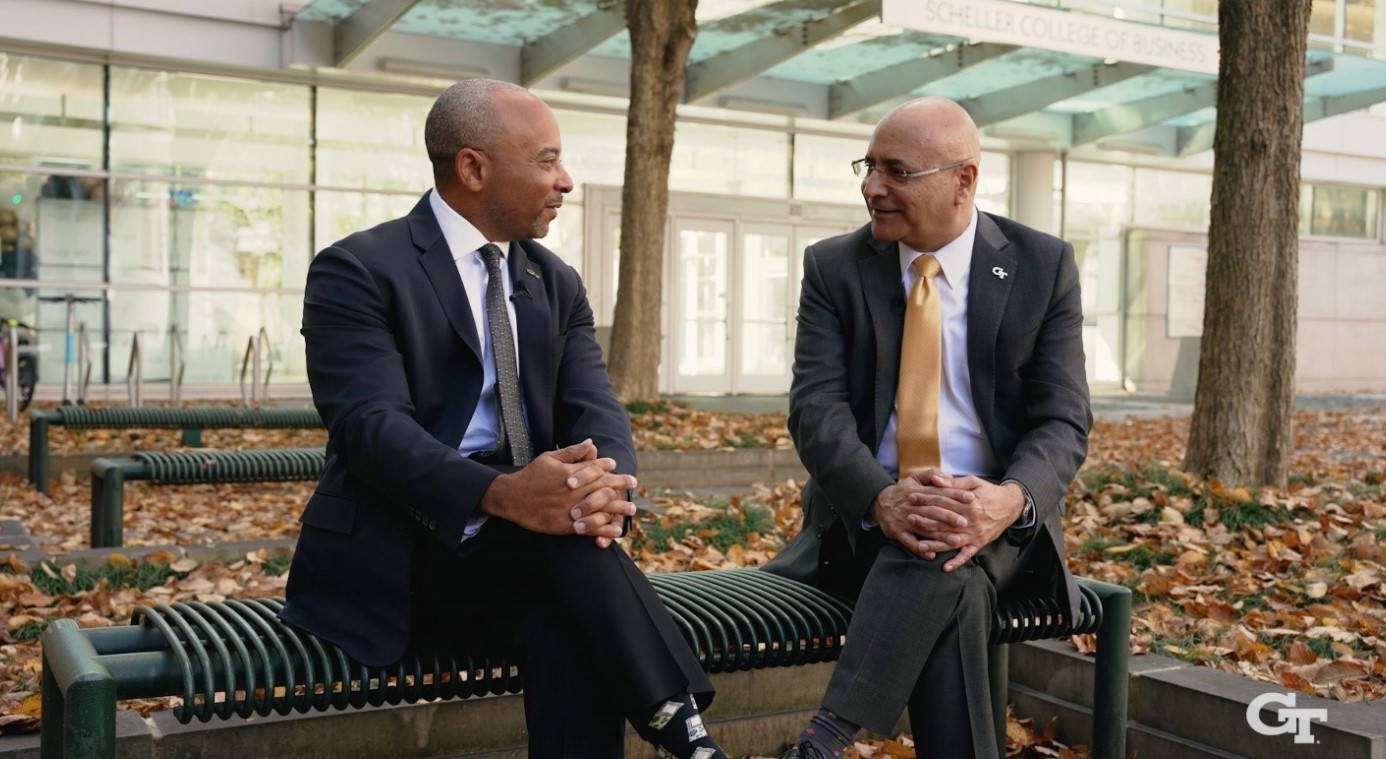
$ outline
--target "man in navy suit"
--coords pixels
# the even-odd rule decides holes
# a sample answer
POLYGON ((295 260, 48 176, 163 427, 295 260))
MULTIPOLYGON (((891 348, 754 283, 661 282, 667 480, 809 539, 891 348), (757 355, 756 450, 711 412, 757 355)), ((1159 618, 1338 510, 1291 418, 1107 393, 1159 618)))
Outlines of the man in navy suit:
POLYGON ((626 718, 644 738, 681 759, 720 759, 725 756, 708 735, 698 710, 713 696, 710 683, 648 581, 622 550, 609 548, 632 513, 635 462, 628 417, 611 390, 593 328, 593 315, 577 273, 532 239, 544 236, 573 183, 563 167, 557 122, 543 102, 517 85, 477 78, 456 84, 439 96, 427 118, 424 137, 437 185, 408 215, 346 238, 318 253, 308 272, 303 321, 309 383, 329 433, 325 472, 304 511, 282 619, 335 643, 364 665, 383 666, 399 660, 408 646, 467 646, 521 665, 531 757, 621 757, 626 718))
POLYGON ((975 208, 980 147, 976 126, 963 108, 943 98, 922 98, 897 107, 877 123, 864 158, 854 163, 872 222, 852 233, 821 241, 805 252, 789 428, 810 478, 803 491, 804 529, 767 568, 856 601, 847 640, 820 709, 786 757, 838 758, 860 727, 888 733, 906 708, 916 736, 926 736, 932 757, 998 757, 990 713, 986 653, 991 613, 998 593, 1029 593, 1061 598, 1075 615, 1079 596, 1065 564, 1061 513, 1064 492, 1084 458, 1091 419, 1082 344, 1081 297, 1072 247, 1056 238, 975 208), (921 340, 905 346, 906 294, 926 289, 937 302, 938 322, 929 328, 941 349, 928 366, 912 364, 921 340), (918 450, 916 429, 902 437, 900 419, 931 417, 934 465, 902 465, 903 442, 918 450), (896 392, 926 371, 933 374, 935 408, 923 415, 896 392))

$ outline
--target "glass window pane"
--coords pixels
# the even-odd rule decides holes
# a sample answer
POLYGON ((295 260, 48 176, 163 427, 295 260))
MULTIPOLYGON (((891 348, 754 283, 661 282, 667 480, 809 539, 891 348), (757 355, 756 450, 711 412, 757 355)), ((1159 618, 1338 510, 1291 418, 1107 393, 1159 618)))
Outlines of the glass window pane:
POLYGON ((582 262, 584 217, 581 205, 565 200, 564 206, 559 211, 554 221, 550 224, 547 235, 538 242, 553 252, 565 263, 572 267, 581 275, 583 271, 582 262))
POLYGON ((0 173, 0 278, 54 280, 100 281, 103 275, 102 266, 104 231, 104 180, 93 177, 67 177, 56 175, 0 173))
POLYGON ((575 185, 574 191, 568 195, 569 201, 582 200, 583 184, 621 186, 624 182, 624 169, 626 120, 623 116, 556 109, 555 115, 559 124, 563 146, 562 160, 575 185))
POLYGON ((211 76, 111 67, 111 72, 111 164, 114 170, 268 182, 307 183, 309 179, 310 109, 309 87, 211 76))
POLYGON ((315 192, 313 251, 320 250, 354 233, 387 221, 407 215, 420 201, 421 195, 385 193, 320 191, 315 192))
POLYGON ((678 371, 681 376, 720 375, 726 372, 727 337, 726 326, 728 247, 729 240, 727 233, 690 229, 680 230, 680 271, 678 280, 682 289, 682 335, 678 371))
POLYGON ((764 130, 681 122, 677 126, 670 173, 670 190, 749 196, 788 198, 788 134, 764 130))
POLYGON ((1309 29, 1310 35, 1321 35, 1331 37, 1335 35, 1335 20, 1337 0, 1313 0, 1309 29))
MULTIPOLYGON (((72 191, 63 197, 51 196, 55 177, 39 174, 0 173, 0 279, 35 280, 39 278, 100 281, 103 231, 103 215, 101 195, 104 190, 103 180, 92 178, 73 179, 72 191)), ((30 319, 32 306, 20 307, 19 303, 9 303, 0 298, 0 317, 30 319)))
POLYGON ((33 165, 85 169, 100 169, 102 165, 102 72, 100 66, 49 60, 0 52, 0 126, 0 162, 15 165, 33 165))
POLYGON ((1386 19, 1381 18, 1381 4, 1376 0, 1346 0, 1345 13, 1345 37, 1348 39, 1386 47, 1386 19))
POLYGON ((1212 177, 1206 174, 1138 168, 1135 172, 1134 206, 1134 220, 1136 224, 1189 229, 1206 229, 1209 223, 1212 177))
MULTIPOLYGON (((317 153, 316 184, 323 186, 379 190, 399 190, 414 193, 415 199, 433 185, 432 170, 424 145, 424 122, 433 100, 423 96, 343 90, 323 87, 318 90, 317 119, 317 153)), ((324 245, 331 241, 320 238, 319 242, 324 245)))
POLYGON ((868 141, 866 137, 844 138, 802 134, 794 138, 794 183, 793 194, 796 199, 855 204, 861 202, 861 180, 852 173, 850 163, 865 154, 868 141))
POLYGON ((110 293, 111 324, 110 355, 113 382, 125 381, 133 333, 139 332, 144 381, 167 381, 169 370, 169 328, 176 323, 182 336, 186 367, 184 378, 185 383, 238 383, 248 341, 263 326, 266 330, 273 363, 270 377, 271 395, 275 384, 306 381, 302 358, 304 351, 300 329, 302 296, 297 294, 214 292, 189 293, 163 290, 117 290, 110 293))
POLYGON ((983 151, 980 160, 976 203, 979 209, 986 212, 1005 216, 1009 215, 1010 201, 1010 174, 1011 158, 1008 154, 983 151))
POLYGON ((790 281, 789 238, 783 234, 768 234, 748 233, 743 236, 744 259, 742 265, 741 369, 742 374, 777 376, 785 374, 788 368, 786 335, 790 281))
POLYGON ((1117 165, 1069 162, 1067 174, 1066 207, 1064 237, 1087 236, 1110 236, 1118 234, 1123 225, 1130 223, 1132 216, 1131 187, 1131 168, 1117 165))
POLYGON ((111 208, 111 282, 261 288, 302 287, 310 254, 308 235, 308 191, 273 188, 180 184, 149 179, 114 181, 111 208))
POLYGON ((1310 234, 1341 237, 1362 238, 1376 238, 1376 221, 1379 196, 1377 192, 1362 189, 1312 186, 1312 207, 1310 221, 1310 234))

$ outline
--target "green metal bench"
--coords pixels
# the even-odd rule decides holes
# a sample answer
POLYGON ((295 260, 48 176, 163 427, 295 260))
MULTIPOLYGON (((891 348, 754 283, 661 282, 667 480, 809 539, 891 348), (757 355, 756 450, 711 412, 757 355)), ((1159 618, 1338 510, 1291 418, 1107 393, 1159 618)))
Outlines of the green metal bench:
MULTIPOLYGON (((69 618, 52 622, 43 635, 41 759, 115 757, 115 709, 118 700, 182 695, 183 705, 174 711, 179 722, 306 712, 518 692, 524 687, 518 667, 501 653, 490 651, 412 651, 392 667, 370 668, 353 661, 334 645, 281 623, 277 617, 281 600, 226 601, 217 603, 181 603, 137 608, 130 626, 81 629, 69 618)), ((850 618, 850 606, 814 588, 751 568, 650 576, 652 582, 705 670, 711 673, 789 666, 837 660, 850 618)), ((1004 746, 1007 644, 1093 631, 1097 634, 1092 743, 1094 759, 1124 759, 1131 592, 1126 588, 1080 578, 1081 612, 1077 620, 1066 620, 1057 601, 1040 599, 1001 600, 995 613, 992 634, 991 678, 998 737, 1004 746)))
POLYGON ((156 484, 185 484, 286 481, 312 481, 320 477, 325 457, 325 448, 291 448, 238 451, 145 452, 126 458, 97 458, 91 465, 91 544, 93 548, 121 546, 122 542, 123 512, 123 483, 128 480, 146 480, 156 484))
POLYGON ((179 429, 183 431, 182 444, 195 447, 201 445, 201 430, 206 429, 246 428, 309 429, 322 427, 323 423, 315 408, 298 408, 190 407, 180 408, 146 407, 94 408, 83 406, 62 406, 52 410, 31 410, 30 415, 30 439, 28 469, 28 480, 41 492, 48 493, 49 429, 55 426, 64 426, 73 429, 179 429))

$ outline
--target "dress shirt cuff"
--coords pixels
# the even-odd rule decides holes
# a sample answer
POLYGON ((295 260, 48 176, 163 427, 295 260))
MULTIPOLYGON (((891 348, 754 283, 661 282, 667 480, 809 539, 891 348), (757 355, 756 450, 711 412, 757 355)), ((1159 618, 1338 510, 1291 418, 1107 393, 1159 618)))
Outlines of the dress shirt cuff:
POLYGON ((1021 490, 1024 497, 1024 505, 1021 514, 1009 529, 1027 530, 1035 526, 1037 517, 1034 501, 1028 489, 1024 484, 1017 480, 1007 479, 1000 484, 1005 485, 1014 482, 1021 490))
POLYGON ((477 536, 482 526, 487 520, 488 516, 480 516, 469 519, 463 527, 463 535, 459 543, 459 545, 477 536))

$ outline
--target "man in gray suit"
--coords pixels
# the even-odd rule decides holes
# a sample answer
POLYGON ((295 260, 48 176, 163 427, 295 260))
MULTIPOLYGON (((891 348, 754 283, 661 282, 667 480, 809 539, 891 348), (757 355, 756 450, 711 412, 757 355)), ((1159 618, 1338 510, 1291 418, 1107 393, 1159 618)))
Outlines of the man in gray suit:
POLYGON ((786 756, 807 759, 839 757, 860 727, 886 734, 906 708, 915 734, 928 736, 931 757, 999 756, 990 716, 986 656, 990 619, 998 593, 1045 594, 1063 599, 1075 615, 1079 594, 1066 567, 1060 514, 1065 491, 1085 457, 1091 417, 1085 372, 1078 274, 1071 245, 1004 218, 979 212, 974 205, 980 150, 976 127, 964 109, 944 98, 923 98, 893 109, 875 128, 865 158, 854 163, 872 222, 855 232, 818 242, 805 251, 789 427, 810 479, 803 492, 804 529, 767 568, 856 601, 847 640, 820 709, 786 756), (933 299, 932 355, 921 368, 908 314, 917 296, 933 299), (921 426, 918 396, 905 394, 906 379, 927 374, 933 386, 921 426), (912 428, 927 426, 932 455, 918 458, 912 428))

